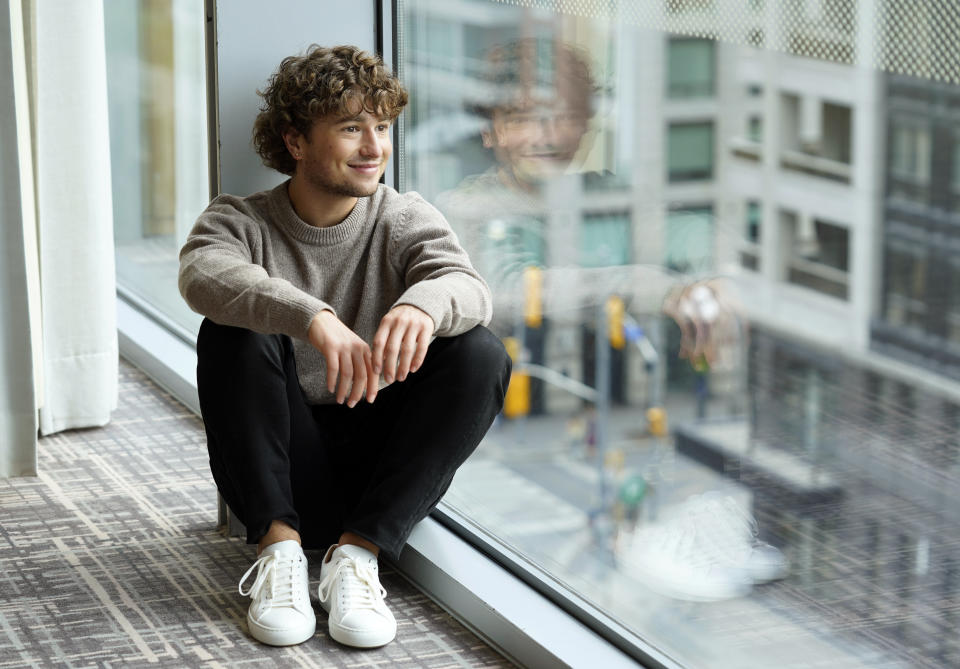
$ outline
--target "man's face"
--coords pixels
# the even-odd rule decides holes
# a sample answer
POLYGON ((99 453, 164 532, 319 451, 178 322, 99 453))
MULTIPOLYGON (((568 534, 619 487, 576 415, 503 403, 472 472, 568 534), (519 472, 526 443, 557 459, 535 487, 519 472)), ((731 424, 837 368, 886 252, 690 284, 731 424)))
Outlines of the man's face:
POLYGON ((346 117, 324 117, 316 121, 300 145, 302 157, 297 166, 297 173, 311 186, 318 191, 334 195, 350 197, 364 197, 374 194, 392 151, 392 144, 389 132, 392 120, 362 110, 357 113, 346 117))
POLYGON ((499 162, 511 168, 516 178, 524 182, 538 182, 564 172, 573 160, 588 126, 587 114, 580 110, 571 108, 564 100, 557 100, 548 104, 524 105, 511 109, 498 110, 494 112, 489 134, 484 137, 485 143, 493 149, 499 162))

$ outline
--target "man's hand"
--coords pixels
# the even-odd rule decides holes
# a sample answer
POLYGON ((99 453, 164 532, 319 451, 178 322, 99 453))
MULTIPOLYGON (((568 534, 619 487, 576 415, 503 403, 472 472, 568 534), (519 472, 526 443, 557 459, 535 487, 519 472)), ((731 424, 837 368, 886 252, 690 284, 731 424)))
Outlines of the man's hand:
POLYGON ((378 375, 373 372, 370 347, 330 311, 325 309, 315 316, 310 325, 308 332, 308 338, 311 344, 324 355, 327 367, 327 388, 332 394, 336 389, 336 401, 341 404, 346 400, 349 407, 353 408, 366 392, 368 402, 373 402, 377 393, 378 375), (340 380, 337 388, 338 374, 340 380))
POLYGON ((425 312, 411 305, 398 305, 389 311, 383 318, 373 340, 373 373, 378 376, 382 370, 386 383, 392 383, 395 379, 402 382, 406 379, 408 373, 416 372, 424 361, 435 326, 432 318, 425 312))
POLYGON ((737 339, 743 336, 743 323, 738 306, 728 295, 718 280, 696 282, 678 287, 664 301, 663 312, 676 321, 681 331, 681 344, 680 357, 687 358, 694 367, 705 362, 709 365, 716 363, 726 348, 737 343, 737 339))

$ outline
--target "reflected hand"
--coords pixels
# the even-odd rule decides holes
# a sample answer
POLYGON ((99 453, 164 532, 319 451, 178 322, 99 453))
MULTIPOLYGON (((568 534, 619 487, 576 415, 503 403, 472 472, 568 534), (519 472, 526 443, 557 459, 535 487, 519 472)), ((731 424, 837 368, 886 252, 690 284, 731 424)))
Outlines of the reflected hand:
POLYGON ((383 318, 373 340, 373 351, 372 355, 374 375, 379 375, 382 369, 386 383, 391 383, 395 380, 404 381, 409 373, 416 372, 423 363, 435 326, 432 318, 425 312, 411 305, 398 305, 390 310, 383 318))
POLYGON ((741 335, 741 316, 739 307, 730 297, 719 280, 713 279, 679 286, 668 295, 663 305, 663 312, 675 320, 681 330, 681 341, 680 358, 687 358, 695 368, 704 362, 709 366, 714 365, 722 353, 723 348, 736 343, 741 335))
POLYGON ((366 392, 368 401, 372 402, 377 392, 377 375, 373 373, 371 351, 367 343, 351 330, 331 311, 325 310, 317 314, 311 322, 308 332, 309 342, 325 357, 327 368, 327 388, 332 393, 336 391, 336 402, 342 405, 346 399, 348 406, 353 408, 366 392), (336 384, 339 375, 339 388, 336 384))

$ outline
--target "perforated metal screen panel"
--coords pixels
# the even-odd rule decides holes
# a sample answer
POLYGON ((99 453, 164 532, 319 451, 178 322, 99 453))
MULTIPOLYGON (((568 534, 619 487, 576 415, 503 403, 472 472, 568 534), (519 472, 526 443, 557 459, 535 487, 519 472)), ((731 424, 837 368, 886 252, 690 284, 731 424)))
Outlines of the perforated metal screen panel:
POLYGON ((704 37, 845 64, 853 64, 952 83, 960 83, 960 0, 491 0, 499 4, 545 9, 569 15, 616 20, 680 35, 704 37))

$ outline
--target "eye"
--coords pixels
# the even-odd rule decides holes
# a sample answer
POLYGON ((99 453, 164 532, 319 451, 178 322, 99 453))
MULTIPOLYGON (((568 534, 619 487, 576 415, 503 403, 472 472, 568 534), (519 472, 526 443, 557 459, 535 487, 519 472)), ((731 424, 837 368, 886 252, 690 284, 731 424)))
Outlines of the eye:
POLYGON ((386 123, 377 126, 377 130, 382 133, 386 132, 389 130, 390 124, 386 123))
POLYGON ((357 132, 360 128, 357 126, 345 126, 344 131, 352 133, 353 132, 357 132))

